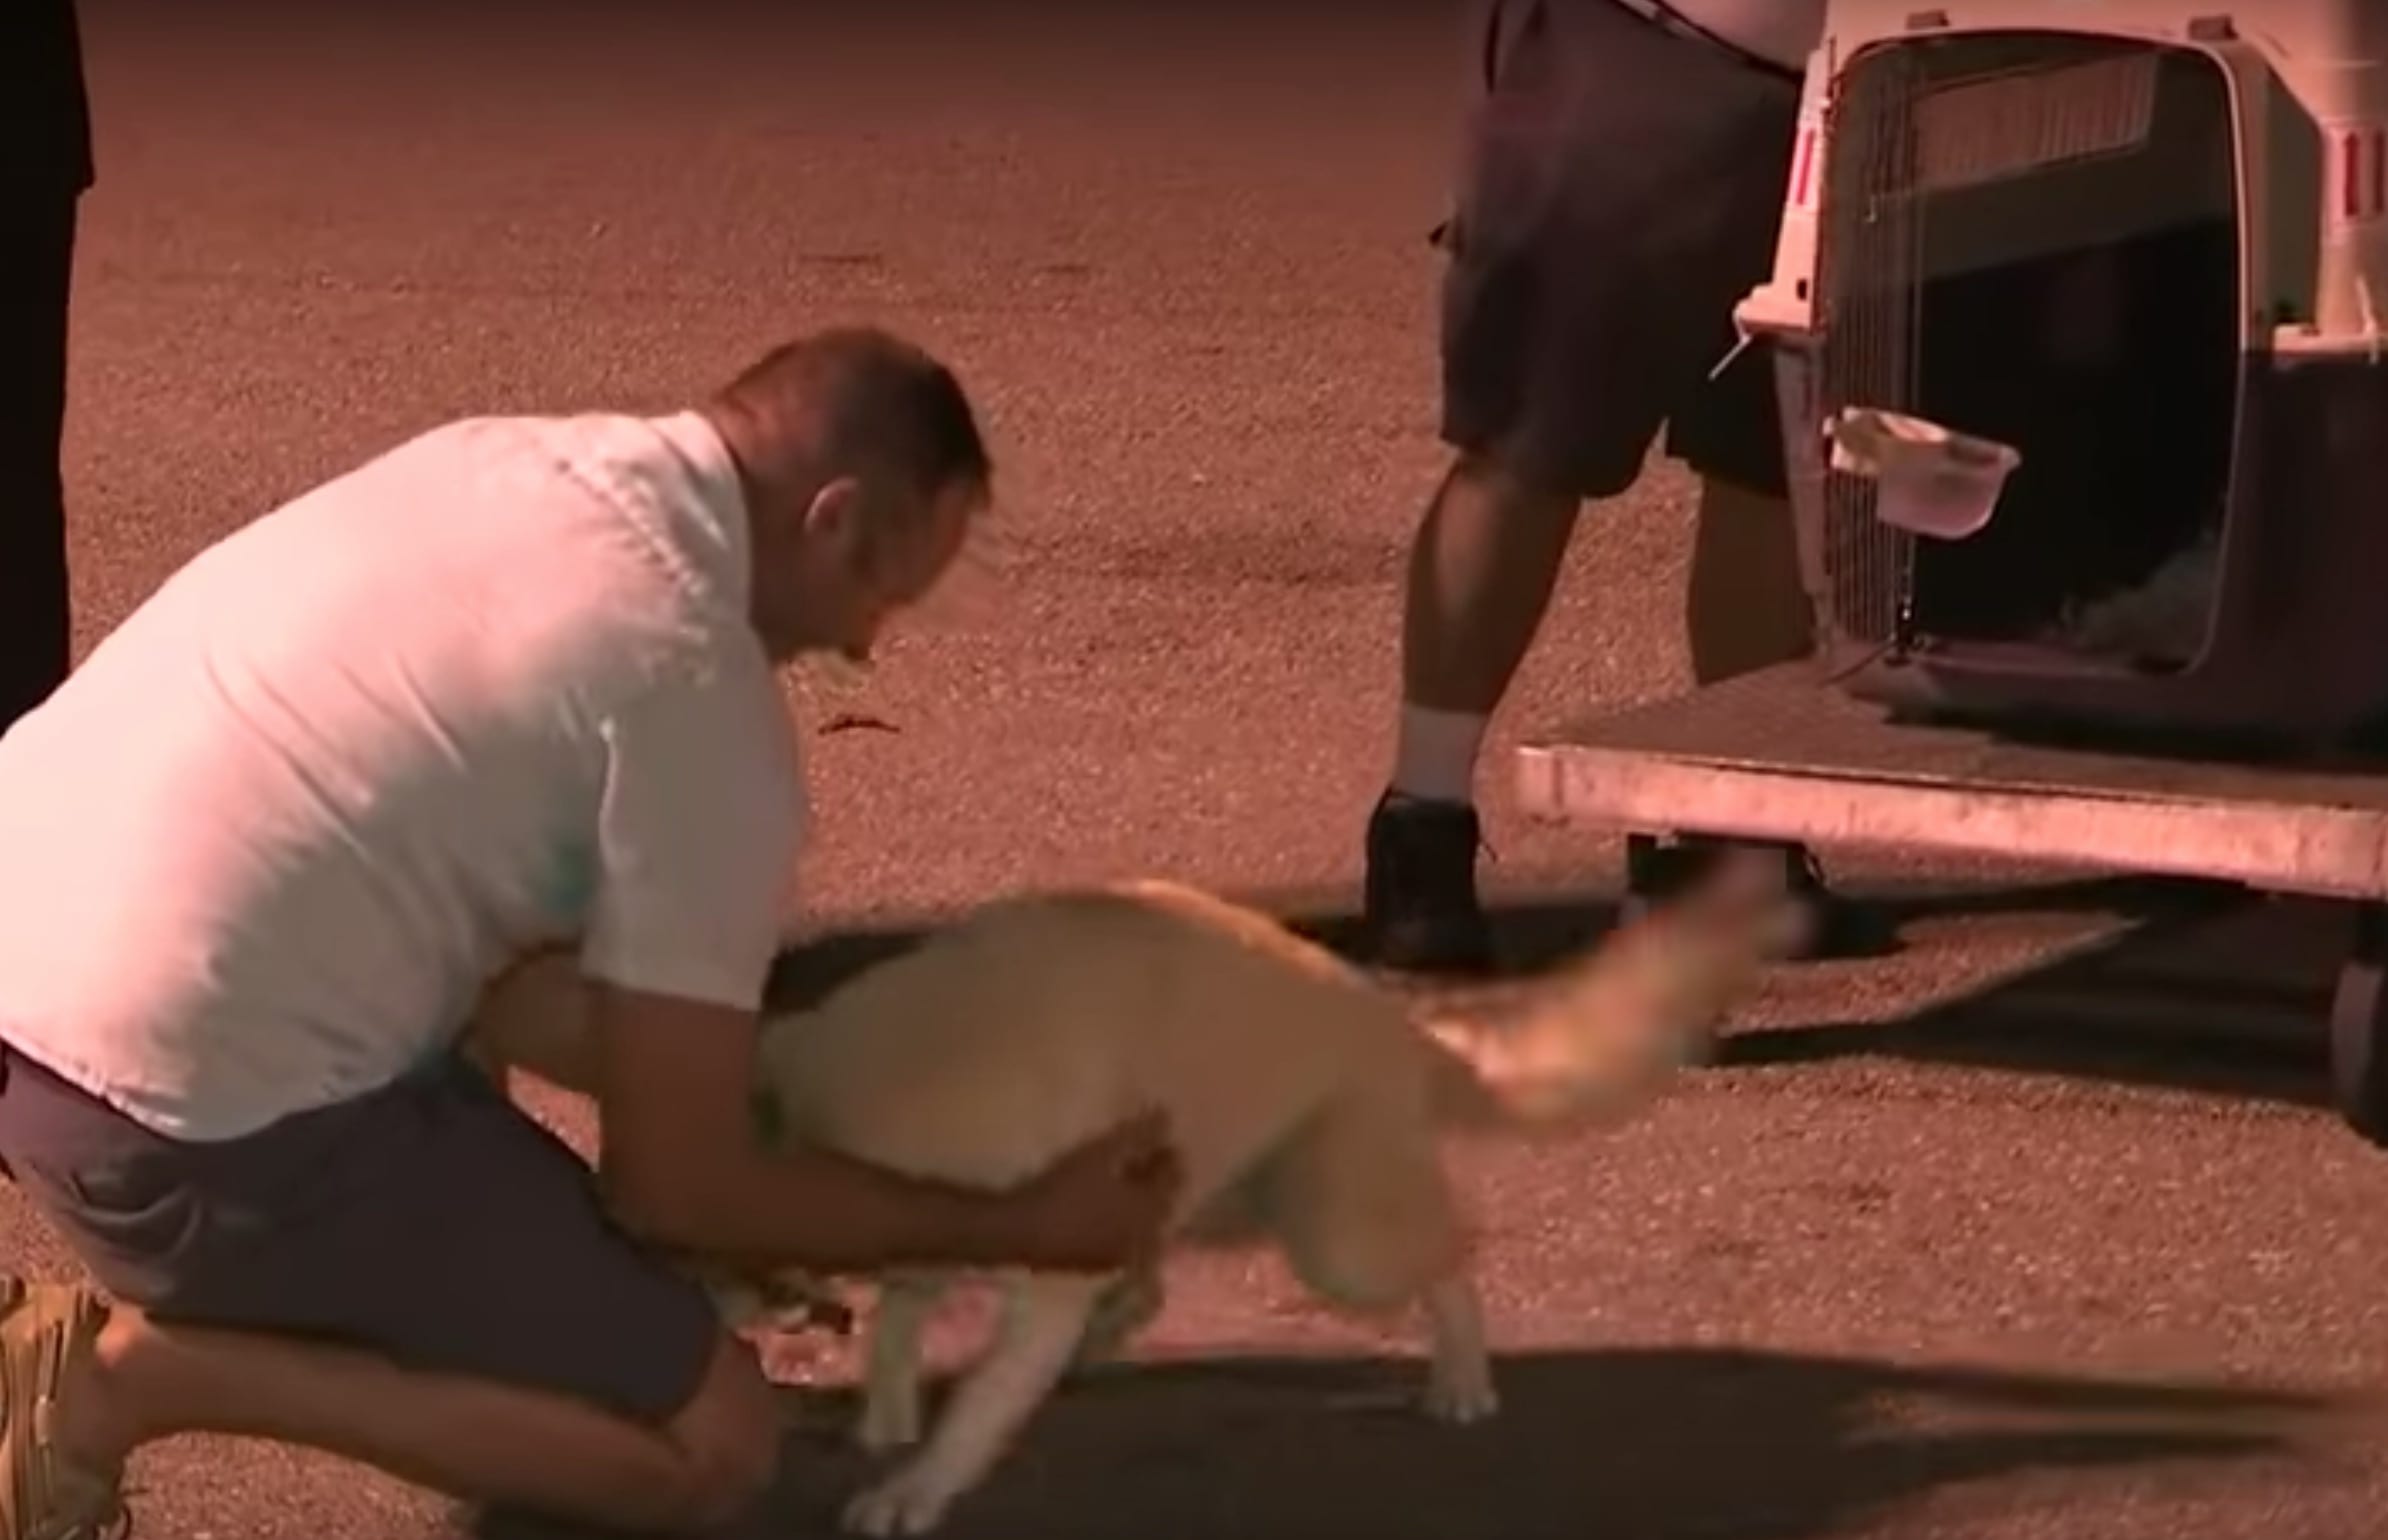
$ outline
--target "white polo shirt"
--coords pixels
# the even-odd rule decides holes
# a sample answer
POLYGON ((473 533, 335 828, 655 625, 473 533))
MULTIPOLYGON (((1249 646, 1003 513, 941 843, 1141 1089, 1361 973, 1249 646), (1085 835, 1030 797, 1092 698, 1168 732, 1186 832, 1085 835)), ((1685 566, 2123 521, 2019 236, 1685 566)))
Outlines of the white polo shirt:
POLYGON ((736 466, 707 420, 695 414, 467 420, 429 432, 265 516, 196 557, 108 637, 52 698, 0 738, 0 1038, 168 1137, 217 1141, 382 1086, 449 1049, 488 977, 524 948, 580 938, 587 971, 625 986, 745 1007, 758 1002, 804 817, 796 740, 770 664, 748 621, 749 538, 736 466))

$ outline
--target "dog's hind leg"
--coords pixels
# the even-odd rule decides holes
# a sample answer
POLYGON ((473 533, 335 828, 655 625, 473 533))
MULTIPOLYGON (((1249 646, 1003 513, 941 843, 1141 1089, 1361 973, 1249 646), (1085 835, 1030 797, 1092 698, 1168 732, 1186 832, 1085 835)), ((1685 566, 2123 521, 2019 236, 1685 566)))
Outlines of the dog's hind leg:
POLYGON ((1018 1277, 1007 1285, 1003 1319, 995 1341, 954 1391, 926 1444, 890 1477, 852 1499, 843 1513, 846 1528, 874 1536, 921 1535, 937 1526, 954 1500, 983 1480, 1063 1374, 1082 1338, 1097 1296, 1112 1280, 1100 1277, 1040 1274, 1018 1277))
POLYGON ((897 1272, 885 1276, 872 1321, 866 1360, 864 1403, 857 1432, 858 1443, 871 1452, 884 1452, 918 1443, 922 1426, 922 1338, 928 1319, 945 1290, 946 1278, 934 1273, 897 1272))
POLYGON ((1431 1358, 1425 1404, 1429 1414, 1440 1420, 1463 1425, 1491 1417, 1498 1409, 1480 1297, 1470 1275, 1460 1271, 1431 1286, 1422 1297, 1431 1337, 1431 1358))

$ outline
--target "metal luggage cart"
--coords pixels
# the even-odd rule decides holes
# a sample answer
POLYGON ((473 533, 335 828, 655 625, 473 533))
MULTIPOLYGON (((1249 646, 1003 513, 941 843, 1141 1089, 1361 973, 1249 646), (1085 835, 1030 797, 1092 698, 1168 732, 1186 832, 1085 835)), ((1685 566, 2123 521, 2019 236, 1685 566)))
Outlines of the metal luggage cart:
POLYGON ((2339 970, 2329 1021, 2332 1088, 2341 1113, 2366 1139, 2388 1145, 2388 762, 2232 764, 2019 742, 1977 728, 1916 723, 1840 690, 1811 663, 1793 663, 1644 706, 1601 715, 1521 749, 1516 767, 1523 806, 1534 816, 1617 829, 1642 840, 1662 831, 1970 855, 1997 855, 2092 870, 2215 879, 2266 892, 2340 900, 2355 911, 2352 945, 2339 970))

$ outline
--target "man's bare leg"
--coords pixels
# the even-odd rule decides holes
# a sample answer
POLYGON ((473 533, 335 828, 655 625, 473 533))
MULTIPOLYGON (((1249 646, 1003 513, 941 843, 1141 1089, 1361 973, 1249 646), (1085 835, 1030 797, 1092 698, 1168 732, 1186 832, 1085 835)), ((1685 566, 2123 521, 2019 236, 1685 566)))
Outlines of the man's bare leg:
POLYGON ((1486 457, 1463 453, 1453 463, 1424 516, 1411 551, 1402 640, 1403 703, 1392 783, 1371 820, 1368 843, 1367 929, 1377 958, 1396 967, 1477 971, 1490 963, 1489 935, 1473 882, 1480 830, 1473 804, 1473 782, 1487 724, 1503 699, 1546 614, 1581 506, 1573 495, 1527 485, 1486 457))
MULTIPOLYGON (((1694 683, 1705 686, 1808 656, 1814 650, 1814 612, 1802 578, 1793 513, 1787 499, 1712 478, 1702 478, 1685 609, 1694 683)), ((1836 898, 1826 886, 1821 869, 1804 846, 1782 845, 1793 885, 1809 902, 1809 955, 1865 955, 1885 949, 1892 939, 1880 917, 1836 898)), ((1687 840, 1687 853, 1694 857, 1661 883, 1667 887, 1694 879, 1721 841, 1687 840)))
POLYGON ((618 1528, 672 1530, 709 1527, 735 1519, 766 1490, 777 1463, 780 1429, 770 1391, 750 1350, 726 1333, 691 1402, 663 1428, 642 1427, 564 1397, 453 1376, 409 1371, 371 1354, 253 1333, 162 1325, 131 1308, 113 1310, 90 1355, 60 1384, 52 1439, 71 1464, 93 1472, 117 1471, 136 1448, 161 1437, 202 1432, 270 1439, 342 1455, 458 1499, 507 1505, 618 1528))
POLYGON ((1692 676, 1697 684, 1713 683, 1809 655, 1813 645, 1813 612, 1801 578, 1792 509, 1786 499, 1704 477, 1696 518, 1686 606, 1692 676))
POLYGON ((1581 505, 1573 495, 1530 487, 1486 457, 1464 454, 1457 456, 1422 521, 1410 555, 1402 643, 1403 704, 1428 710, 1484 717, 1496 711, 1539 630, 1565 559, 1581 505))

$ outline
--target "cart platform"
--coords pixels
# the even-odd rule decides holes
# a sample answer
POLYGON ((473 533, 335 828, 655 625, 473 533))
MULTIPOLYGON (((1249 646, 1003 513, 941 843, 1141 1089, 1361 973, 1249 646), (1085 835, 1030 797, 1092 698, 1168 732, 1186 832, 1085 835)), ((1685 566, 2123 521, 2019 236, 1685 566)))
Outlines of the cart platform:
POLYGON ((1641 838, 1664 832, 1737 836, 1835 846, 2004 855, 2040 863, 2240 882, 2256 890, 2337 898, 2356 906, 2353 949, 2341 970, 2331 1015, 2332 1073, 2342 1112, 2368 1138, 2388 1144, 2388 759, 2343 764, 2222 762, 2021 741, 1972 728, 1903 721, 1840 690, 1805 661, 1702 688, 1681 697, 1595 716, 1520 749, 1516 769, 1522 805, 1532 816, 1612 827, 1641 838))
POLYGON ((2014 741, 1974 729, 1899 721, 1830 685, 1807 663, 1793 663, 1703 688, 1681 697, 1601 715, 1520 749, 1519 788, 1526 809, 1537 816, 1618 827, 1981 854, 2116 870, 2231 880, 2269 890, 2388 902, 2388 758, 2366 765, 2220 763, 2014 741))

